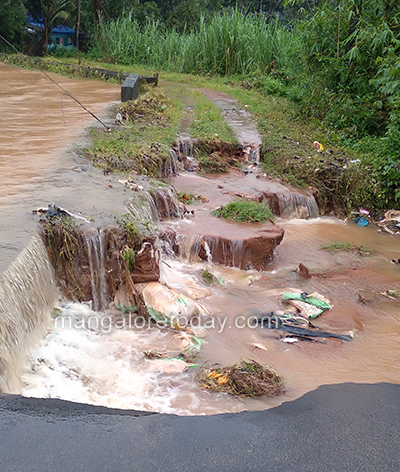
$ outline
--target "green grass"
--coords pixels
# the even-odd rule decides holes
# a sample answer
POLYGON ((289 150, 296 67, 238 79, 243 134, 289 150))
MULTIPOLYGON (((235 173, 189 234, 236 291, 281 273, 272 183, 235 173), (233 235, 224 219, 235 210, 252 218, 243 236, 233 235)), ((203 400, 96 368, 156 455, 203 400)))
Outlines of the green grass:
POLYGON ((91 159, 94 165, 102 169, 105 173, 112 172, 132 172, 157 178, 163 177, 162 168, 165 161, 169 155, 169 151, 174 142, 178 126, 183 110, 183 104, 177 101, 172 102, 160 88, 153 88, 139 97, 138 101, 125 103, 119 110, 122 115, 127 117, 126 124, 114 128, 109 132, 96 129, 92 131, 92 137, 93 143, 91 147, 84 150, 84 154, 91 159))
POLYGON ((188 131, 191 136, 198 139, 205 140, 212 138, 224 141, 230 143, 237 143, 237 140, 231 128, 227 124, 221 113, 221 109, 216 106, 201 93, 199 92, 194 92, 194 117, 188 131))
POLYGON ((92 47, 91 54, 98 58, 104 58, 108 61, 127 65, 135 63, 140 64, 147 64, 151 67, 183 73, 191 73, 212 75, 247 74, 257 71, 270 71, 276 68, 280 70, 289 69, 295 70, 302 44, 299 34, 292 28, 280 27, 277 23, 269 22, 264 16, 256 17, 250 14, 242 13, 237 9, 231 12, 222 12, 215 15, 210 21, 200 20, 198 31, 179 34, 175 31, 166 29, 157 22, 149 22, 144 28, 129 15, 101 25, 100 36, 92 36, 92 47))
POLYGON ((136 255, 136 254, 135 250, 126 245, 122 248, 121 253, 121 258, 124 264, 126 270, 129 274, 130 271, 135 269, 136 255))
POLYGON ((356 253, 362 256, 367 256, 371 254, 371 251, 361 246, 354 245, 347 241, 345 242, 336 242, 329 245, 322 246, 318 249, 336 253, 340 251, 343 252, 349 252, 356 253))
POLYGON ((270 208, 267 206, 261 203, 250 201, 234 201, 216 210, 211 213, 215 216, 226 219, 241 222, 247 222, 252 223, 269 221, 274 222, 274 217, 270 208))

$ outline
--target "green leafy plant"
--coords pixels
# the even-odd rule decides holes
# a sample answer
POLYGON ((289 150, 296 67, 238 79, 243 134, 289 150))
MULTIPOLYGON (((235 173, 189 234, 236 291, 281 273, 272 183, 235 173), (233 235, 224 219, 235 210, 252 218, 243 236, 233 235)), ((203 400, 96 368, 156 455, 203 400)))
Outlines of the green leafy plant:
POLYGON ((136 256, 136 252, 130 247, 126 245, 122 248, 121 253, 121 257, 127 272, 129 273, 130 271, 135 269, 136 256))

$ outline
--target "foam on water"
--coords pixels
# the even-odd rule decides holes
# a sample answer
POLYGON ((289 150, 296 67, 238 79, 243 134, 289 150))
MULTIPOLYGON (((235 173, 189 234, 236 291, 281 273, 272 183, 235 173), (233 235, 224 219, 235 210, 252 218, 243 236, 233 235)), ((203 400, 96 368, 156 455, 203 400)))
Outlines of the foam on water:
POLYGON ((242 411, 244 407, 242 401, 229 397, 225 394, 213 394, 200 390, 197 385, 195 368, 179 373, 179 361, 161 360, 152 361, 144 357, 143 351, 153 349, 164 351, 178 351, 183 347, 185 340, 180 334, 172 330, 161 331, 157 328, 139 329, 127 323, 123 329, 111 326, 110 319, 99 313, 93 312, 88 305, 69 303, 62 307, 62 314, 53 322, 53 327, 39 346, 31 352, 28 371, 22 376, 23 387, 22 392, 23 396, 43 398, 49 397, 116 408, 152 411, 184 415, 242 411))

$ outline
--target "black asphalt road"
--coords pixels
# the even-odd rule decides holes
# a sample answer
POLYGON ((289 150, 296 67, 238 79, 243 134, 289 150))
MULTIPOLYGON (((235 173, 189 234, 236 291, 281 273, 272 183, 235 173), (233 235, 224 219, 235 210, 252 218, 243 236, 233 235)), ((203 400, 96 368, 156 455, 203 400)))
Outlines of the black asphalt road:
POLYGON ((360 471, 367 472, 400 471, 400 385, 382 384, 373 385, 357 384, 345 384, 321 387, 297 400, 267 411, 195 417, 180 417, 172 415, 147 414, 131 411, 112 410, 51 399, 39 400, 10 395, 0 396, 0 471, 48 472, 193 471, 287 471, 305 472, 360 471))

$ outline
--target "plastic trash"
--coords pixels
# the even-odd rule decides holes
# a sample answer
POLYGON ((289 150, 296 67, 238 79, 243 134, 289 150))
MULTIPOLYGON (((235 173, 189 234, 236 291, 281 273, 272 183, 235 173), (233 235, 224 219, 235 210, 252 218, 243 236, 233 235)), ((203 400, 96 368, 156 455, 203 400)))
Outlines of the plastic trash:
POLYGON ((191 342, 191 344, 185 349, 180 353, 179 358, 187 362, 193 363, 198 355, 201 349, 203 343, 205 342, 204 339, 198 338, 194 336, 190 336, 191 342))
POLYGON ((297 303, 291 303, 307 318, 313 319, 320 315, 324 310, 332 308, 328 300, 322 296, 318 294, 314 294, 308 295, 305 292, 301 293, 297 293, 287 292, 282 295, 282 302, 289 303, 294 300, 297 303), (316 309, 310 309, 310 305, 316 309))
POLYGON ((345 341, 351 341, 354 337, 350 334, 339 334, 323 331, 317 329, 313 329, 305 328, 296 324, 296 322, 292 319, 285 318, 275 314, 269 314, 258 318, 258 324, 263 328, 280 330, 297 336, 303 338, 312 338, 316 337, 321 338, 329 338, 327 337, 336 338, 345 341))
POLYGON ((354 220, 358 225, 363 227, 368 225, 370 223, 363 217, 358 217, 354 219, 354 220))
POLYGON ((390 210, 385 213, 385 217, 377 224, 380 228, 380 230, 382 230, 390 234, 400 234, 400 211, 398 210, 390 210))
POLYGON ((178 329, 182 329, 187 325, 192 318, 207 314, 206 310, 200 305, 191 299, 182 295, 175 290, 158 282, 151 282, 146 284, 136 284, 137 290, 142 294, 150 316, 155 321, 178 329))
POLYGON ((316 148, 318 152, 323 151, 324 149, 323 145, 317 141, 313 141, 315 142, 313 143, 316 148))

